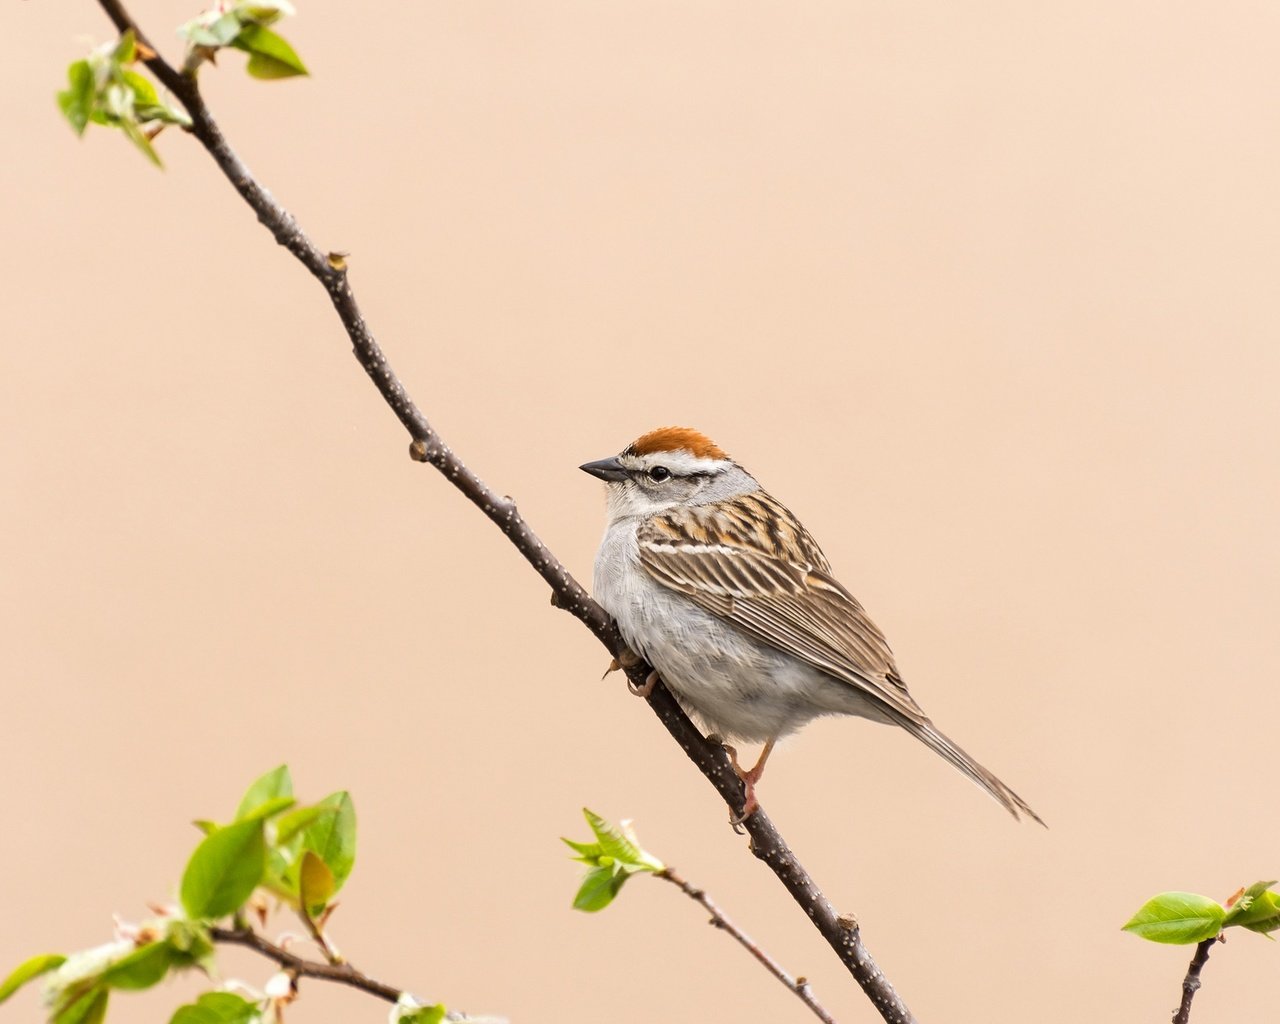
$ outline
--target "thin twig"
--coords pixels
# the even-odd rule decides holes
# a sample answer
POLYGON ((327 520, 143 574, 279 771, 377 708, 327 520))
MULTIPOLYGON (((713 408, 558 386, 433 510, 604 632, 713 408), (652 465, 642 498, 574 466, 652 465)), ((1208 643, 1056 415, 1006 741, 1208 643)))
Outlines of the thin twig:
POLYGON ((1199 942, 1182 983, 1182 996, 1179 1008, 1172 1017, 1172 1024, 1189 1024, 1192 1001, 1201 984, 1200 973, 1208 959, 1213 945, 1220 940, 1222 936, 1216 936, 1199 942))
POLYGON ((321 927, 312 917, 306 907, 299 907, 298 914, 311 937, 331 965, 341 965, 345 963, 345 959, 324 933, 321 927))
MULTIPOLYGON (((368 327, 349 284, 345 260, 323 253, 300 228, 296 220, 256 179, 227 142, 203 100, 195 76, 177 72, 152 46, 119 0, 97 0, 120 33, 131 29, 150 53, 144 63, 185 107, 191 118, 190 130, 278 243, 290 251, 324 287, 353 345, 354 354, 412 439, 410 456, 435 467, 497 526, 553 590, 553 603, 579 619, 615 658, 625 647, 611 619, 548 549, 519 514, 514 501, 493 491, 446 445, 410 397, 368 327)), ((754 855, 768 865, 829 944, 889 1024, 914 1024, 914 1018, 863 944, 855 918, 839 915, 788 847, 762 809, 744 821, 754 855)), ((745 792, 720 743, 706 741, 665 686, 657 685, 646 699, 661 722, 737 815, 743 808, 745 792)), ((635 685, 643 686, 652 669, 642 661, 625 670, 635 685)))
POLYGON ((671 883, 709 912, 711 916, 710 923, 731 936, 751 954, 764 968, 801 999, 824 1024, 836 1024, 835 1020, 815 998, 805 978, 794 978, 774 959, 729 919, 705 891, 692 885, 680 876, 674 869, 667 867, 654 875, 671 883))
POLYGON ((274 961, 286 970, 300 977, 309 977, 343 984, 360 990, 393 1004, 399 1001, 403 990, 371 978, 348 963, 329 964, 300 957, 273 943, 250 929, 213 927, 210 932, 215 942, 246 947, 274 961))

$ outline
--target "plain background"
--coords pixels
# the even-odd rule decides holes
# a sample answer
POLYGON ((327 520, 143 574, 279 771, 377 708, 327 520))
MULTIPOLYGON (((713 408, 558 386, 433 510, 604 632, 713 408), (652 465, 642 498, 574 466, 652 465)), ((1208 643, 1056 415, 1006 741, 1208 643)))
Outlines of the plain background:
MULTIPOLYGON (((1174 888, 1217 896, 1280 872, 1274 799, 1280 484, 1280 202, 1280 8, 1266 3, 465 2, 305 4, 285 31, 314 71, 311 80, 264 84, 246 78, 234 53, 203 75, 210 103, 244 158, 325 248, 347 251, 365 312, 403 379, 446 438, 586 581, 603 520, 601 486, 575 469, 660 424, 692 424, 710 433, 799 514, 890 638, 913 692, 940 725, 1026 797, 1052 827, 1018 826, 951 768, 900 733, 855 720, 818 722, 776 755, 760 792, 773 818, 923 1021, 1161 1021, 1176 1004, 1189 950, 1144 944, 1118 928, 1150 894, 1174 888)), ((252 776, 288 760, 304 796, 349 787, 361 816, 359 860, 332 932, 358 966, 427 998, 524 1022, 806 1020, 805 1010, 671 888, 641 878, 600 917, 569 909, 579 873, 556 837, 585 835, 579 806, 635 820, 645 844, 710 892, 844 1021, 874 1021, 870 1006, 780 887, 725 824, 726 809, 617 675, 600 682, 607 657, 491 526, 436 474, 406 458, 407 439, 360 371, 321 290, 265 234, 199 148, 176 133, 162 138, 163 174, 104 129, 77 141, 52 103, 67 64, 110 31, 94 2, 3 4, 4 342, 0 347, 0 767, 4 796, 0 962, 106 941, 113 911, 135 919, 172 892, 202 816, 228 816, 252 776)), ((1278 963, 1275 946, 1242 932, 1212 956, 1196 1024, 1261 1018, 1278 963)), ((309 982, 293 1021, 384 1020, 368 997, 309 982)), ((113 1020, 163 1021, 194 981, 114 1003, 113 1020)), ((186 3, 137 0, 134 13, 172 56, 186 3)), ((230 954, 228 972, 261 984, 266 964, 230 954)), ((24 992, 7 1016, 34 1019, 38 997, 24 992)))

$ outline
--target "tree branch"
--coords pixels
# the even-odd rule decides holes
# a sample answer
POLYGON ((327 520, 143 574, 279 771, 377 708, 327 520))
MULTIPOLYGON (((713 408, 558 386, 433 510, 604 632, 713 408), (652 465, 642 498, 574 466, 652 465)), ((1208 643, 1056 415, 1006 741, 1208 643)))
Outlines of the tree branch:
POLYGON ((348 963, 334 964, 319 962, 298 956, 274 944, 249 928, 229 928, 213 927, 210 933, 215 942, 246 947, 277 963, 286 970, 300 977, 309 977, 347 985, 394 1004, 401 998, 402 990, 369 977, 348 963))
MULTIPOLYGON (((300 228, 294 217, 263 188, 226 141, 201 96, 195 76, 178 72, 158 54, 119 0, 97 0, 120 33, 131 29, 144 48, 145 64, 185 107, 191 118, 191 131, 276 241, 294 255, 325 289, 352 343, 354 354, 412 439, 410 456, 435 467, 500 529, 553 590, 553 603, 580 620, 615 657, 625 647, 611 619, 546 547, 520 515, 512 498, 498 495, 477 476, 447 446, 409 396, 368 327, 349 283, 344 259, 323 253, 300 228)), ((887 1023, 914 1024, 914 1018, 863 944, 855 918, 839 915, 789 848, 762 809, 744 821, 754 855, 768 865, 831 946, 887 1023)), ((736 814, 743 809, 745 793, 720 744, 706 741, 665 686, 657 685, 647 699, 659 720, 736 814)), ((642 662, 625 670, 637 687, 643 685, 652 668, 642 662)))
POLYGON ((1222 939, 1220 935, 1202 941, 1197 946, 1182 984, 1183 991, 1180 1006, 1173 1016, 1171 1024, 1189 1024, 1191 1005, 1195 994, 1201 986, 1200 973, 1208 959, 1213 945, 1222 939))
POLYGON ((837 1024, 812 993, 805 978, 794 978, 776 961, 730 920, 724 914, 704 890, 695 887, 678 875, 674 869, 668 867, 654 875, 671 883, 696 902, 703 906, 711 915, 709 923, 730 935, 741 945, 771 974, 801 999, 824 1024, 837 1024))

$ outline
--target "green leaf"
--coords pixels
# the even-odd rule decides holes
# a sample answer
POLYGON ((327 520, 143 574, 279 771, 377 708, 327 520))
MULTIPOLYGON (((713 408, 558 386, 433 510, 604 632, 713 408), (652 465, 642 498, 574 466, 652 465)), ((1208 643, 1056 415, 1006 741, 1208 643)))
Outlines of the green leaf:
POLYGON ((1240 890, 1236 895, 1227 901, 1228 906, 1225 921, 1227 926, 1240 923, 1241 919, 1251 916, 1259 898, 1262 898, 1271 885, 1277 884, 1275 880, 1257 882, 1245 889, 1240 890))
POLYGON ((133 29, 128 29, 121 36, 110 57, 111 62, 118 65, 131 64, 136 60, 136 36, 133 29))
POLYGON ((1238 922, 1243 928, 1265 936, 1270 939, 1270 933, 1280 930, 1280 908, 1273 893, 1272 896, 1272 905, 1267 916, 1252 920, 1238 922))
POLYGON ((277 895, 296 906, 300 899, 299 888, 303 854, 309 849, 324 862, 332 874, 336 891, 342 887, 354 864, 356 837, 356 820, 354 806, 348 794, 340 792, 332 794, 316 805, 297 809, 281 817, 276 823, 276 838, 269 854, 265 884, 277 895))
POLYGON ((586 912, 596 912, 609 905, 616 896, 628 877, 626 872, 616 871, 609 867, 599 867, 588 873, 582 882, 573 902, 573 908, 586 912))
POLYGON ((48 972, 56 969, 66 961, 66 957, 59 954, 41 954, 32 957, 22 963, 8 975, 0 985, 0 1004, 2 1004, 23 986, 32 980, 48 972))
POLYGON ((238 15, 245 23, 254 22, 261 25, 266 25, 274 22, 284 16, 293 16, 297 12, 288 0, 242 0, 234 7, 238 15))
POLYGON ((136 106, 135 113, 141 122, 155 121, 187 127, 191 124, 190 118, 180 111, 161 104, 153 105, 136 106))
POLYGON ((1268 889, 1270 885, 1277 884, 1273 881, 1256 883, 1244 892, 1228 913, 1226 922, 1228 926, 1237 925, 1260 934, 1267 935, 1274 931, 1280 930, 1280 894, 1268 889))
POLYGON ((660 860, 641 848, 633 832, 625 821, 621 826, 616 826, 589 809, 583 808, 584 815, 596 836, 603 856, 611 858, 636 871, 661 871, 665 866, 660 860))
POLYGON ((258 1005, 230 992, 208 992, 199 996, 194 1004, 189 1004, 179 1007, 170 1020, 170 1024, 249 1024, 257 1019, 259 1012, 258 1005))
POLYGON ((166 940, 172 952, 175 966, 199 965, 207 970, 213 959, 214 947, 212 939, 206 927, 199 923, 178 917, 169 919, 166 931, 166 940))
POLYGON ((335 892, 341 888, 354 866, 356 847, 356 817, 353 803, 347 791, 340 791, 325 798, 318 806, 332 810, 331 814, 321 815, 305 829, 302 848, 316 853, 330 869, 334 878, 335 892))
POLYGON ((333 808, 317 805, 312 805, 294 809, 275 821, 275 841, 278 846, 288 845, 306 828, 322 816, 335 814, 333 808))
POLYGON ((440 1024, 445 1018, 447 1010, 443 1004, 437 1004, 430 1006, 422 1007, 416 1010, 401 1014, 396 1020, 401 1024, 440 1024))
POLYGON ((270 800, 281 797, 292 797, 294 792, 290 773, 287 764, 282 764, 263 775, 253 782, 242 799, 235 815, 235 820, 242 820, 251 812, 270 800))
POLYGON ((291 69, 288 65, 272 57, 257 53, 252 53, 246 63, 246 72, 252 77, 262 80, 276 80, 309 74, 306 70, 299 71, 291 69))
POLYGON ((82 135, 93 112, 95 97, 95 84, 93 72, 87 60, 79 60, 71 64, 68 68, 69 89, 56 94, 59 107, 78 135, 82 135))
POLYGON ((583 808, 583 813, 596 836, 604 853, 626 863, 640 862, 641 850, 625 836, 620 829, 587 808, 583 808))
POLYGON ((580 855, 574 859, 583 863, 598 866, 599 859, 603 853, 603 849, 599 843, 583 844, 564 837, 560 837, 562 841, 580 855))
POLYGON ((207 836, 195 850, 185 870, 180 889, 181 901, 189 917, 197 919, 217 919, 238 910, 250 896, 263 877, 266 851, 261 820, 249 820, 234 823, 207 836))
POLYGON ((306 67, 288 42, 277 34, 259 24, 247 24, 230 45, 250 54, 247 70, 250 75, 262 79, 277 79, 309 74, 306 67))
POLYGON ((138 72, 126 69, 121 72, 126 85, 130 88, 134 95, 135 106, 159 105, 159 97, 150 80, 138 72))
POLYGON ((333 873, 323 860, 314 851, 308 850, 303 853, 299 875, 299 891, 300 901, 305 912, 310 916, 318 915, 324 909, 335 890, 335 879, 333 873))
POLYGON ((1143 905, 1123 929, 1150 941, 1174 944, 1197 943, 1217 935, 1224 925, 1226 911, 1218 902, 1204 896, 1180 892, 1167 892, 1156 896, 1143 905))
POLYGON ((265 820, 292 807, 297 801, 291 796, 280 796, 271 798, 249 811, 238 816, 237 821, 265 820))
POLYGON ((301 856, 295 851, 275 847, 268 850, 266 871, 264 875, 263 886, 293 907, 299 907, 298 880, 301 856))
POLYGON ((445 1019, 447 1011, 443 1004, 424 1006, 408 993, 401 993, 389 1016, 390 1024, 440 1024, 445 1019))
POLYGON ((174 962, 174 952, 166 941, 158 941, 142 946, 107 969, 101 977, 101 983, 110 987, 125 990, 140 990, 152 987, 163 979, 174 962))
POLYGON ((155 150, 146 134, 140 129, 136 121, 131 116, 121 118, 117 123, 132 143, 157 167, 163 167, 163 163, 155 150))
POLYGON ((196 819, 191 823, 207 836, 218 830, 219 827, 216 822, 208 819, 196 819))
POLYGON ((101 1024, 106 1014, 109 992, 105 987, 98 986, 88 990, 53 1015, 51 1024, 101 1024))

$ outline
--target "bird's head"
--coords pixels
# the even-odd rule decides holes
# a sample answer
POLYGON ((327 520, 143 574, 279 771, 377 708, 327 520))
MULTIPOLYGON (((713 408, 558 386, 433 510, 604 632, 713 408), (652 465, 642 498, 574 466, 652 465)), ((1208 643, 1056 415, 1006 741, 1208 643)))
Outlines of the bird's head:
POLYGON ((676 506, 705 504, 756 490, 759 484, 716 444, 700 432, 687 427, 664 427, 650 432, 635 440, 616 456, 587 463, 580 467, 583 471, 605 481, 608 486, 608 508, 611 521, 656 513, 676 506))

